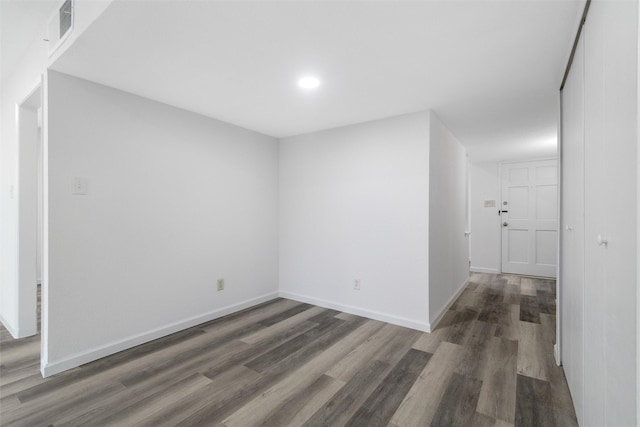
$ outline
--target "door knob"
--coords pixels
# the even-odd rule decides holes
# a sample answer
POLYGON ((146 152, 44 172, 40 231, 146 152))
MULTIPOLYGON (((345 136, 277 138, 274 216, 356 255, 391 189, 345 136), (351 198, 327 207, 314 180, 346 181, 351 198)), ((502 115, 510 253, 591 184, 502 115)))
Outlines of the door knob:
POLYGON ((509 225, 508 224, 507 222, 503 222, 503 226, 505 227, 509 225))
POLYGON ((608 241, 607 237, 603 236, 599 234, 598 236, 597 234, 597 242, 599 246, 602 246, 607 247, 608 245, 608 241))

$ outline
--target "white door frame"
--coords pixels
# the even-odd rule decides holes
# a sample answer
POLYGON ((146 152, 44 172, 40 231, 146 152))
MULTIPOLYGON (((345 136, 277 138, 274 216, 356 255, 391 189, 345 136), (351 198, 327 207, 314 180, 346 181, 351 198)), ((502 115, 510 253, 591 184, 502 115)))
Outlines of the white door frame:
POLYGON ((558 93, 558 113, 557 160, 557 183, 558 215, 557 263, 556 274, 556 342, 554 346, 554 356, 556 365, 562 366, 562 327, 561 304, 563 298, 561 285, 562 261, 562 252, 564 224, 562 222, 563 213, 562 206, 563 195, 562 174, 562 142, 563 104, 562 89, 558 93))
MULTIPOLYGON (((26 197, 33 197, 33 202, 37 201, 37 185, 30 192, 22 175, 26 167, 37 173, 38 157, 37 146, 26 150, 25 145, 33 141, 25 141, 26 137, 21 130, 25 110, 31 110, 26 105, 34 95, 39 94, 41 107, 43 89, 42 78, 39 78, 32 86, 25 96, 15 104, 15 120, 18 145, 17 168, 17 191, 15 190, 18 208, 17 225, 18 235, 16 251, 17 257, 17 267, 18 321, 14 338, 21 338, 37 334, 37 274, 35 268, 36 263, 37 243, 32 237, 36 237, 36 231, 30 228, 37 226, 37 203, 28 203, 26 197)), ((44 134, 41 130, 41 140, 44 134)))

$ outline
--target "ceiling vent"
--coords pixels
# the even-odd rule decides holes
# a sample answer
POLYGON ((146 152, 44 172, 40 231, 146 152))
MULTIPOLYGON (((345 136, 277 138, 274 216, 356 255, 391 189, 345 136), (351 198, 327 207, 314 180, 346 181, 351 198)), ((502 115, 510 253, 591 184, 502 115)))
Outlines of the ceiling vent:
POLYGON ((49 20, 48 25, 48 36, 47 40, 49 44, 49 55, 53 54, 64 41, 71 33, 73 29, 74 13, 73 0, 65 0, 49 20))

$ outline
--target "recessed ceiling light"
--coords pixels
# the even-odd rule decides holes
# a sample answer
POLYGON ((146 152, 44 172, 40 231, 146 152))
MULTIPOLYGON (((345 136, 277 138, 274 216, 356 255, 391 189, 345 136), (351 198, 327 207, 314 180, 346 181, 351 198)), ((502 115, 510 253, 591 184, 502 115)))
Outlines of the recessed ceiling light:
POLYGON ((301 78, 298 80, 298 86, 304 89, 314 89, 318 87, 320 83, 320 81, 315 77, 310 76, 306 76, 301 78))

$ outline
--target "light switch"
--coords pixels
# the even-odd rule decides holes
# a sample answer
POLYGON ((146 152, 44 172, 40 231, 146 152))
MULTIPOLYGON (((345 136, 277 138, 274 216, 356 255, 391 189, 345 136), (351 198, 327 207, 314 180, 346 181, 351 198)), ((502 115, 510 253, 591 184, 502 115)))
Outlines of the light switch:
POLYGON ((72 194, 77 195, 87 195, 88 193, 88 189, 87 178, 85 177, 74 177, 73 182, 72 194))
POLYGON ((491 207, 495 207, 496 205, 496 201, 494 200, 485 200, 484 203, 484 207, 486 208, 491 207))

